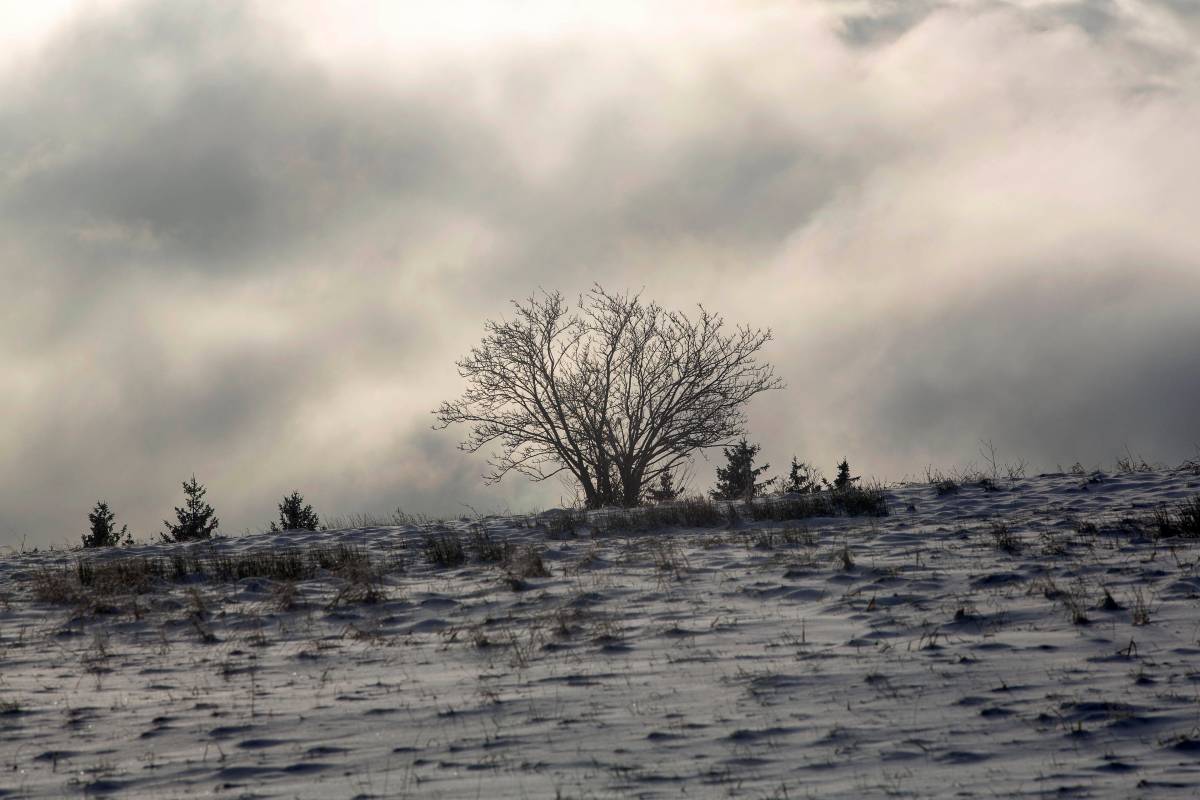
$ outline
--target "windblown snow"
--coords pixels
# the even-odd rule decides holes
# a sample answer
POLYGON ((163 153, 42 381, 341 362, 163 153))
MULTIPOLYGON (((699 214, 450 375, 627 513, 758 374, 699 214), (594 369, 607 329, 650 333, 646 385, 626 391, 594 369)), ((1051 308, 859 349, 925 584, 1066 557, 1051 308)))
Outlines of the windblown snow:
POLYGON ((830 518, 617 532, 594 516, 571 529, 554 514, 336 531, 252 535, 195 545, 161 544, 91 552, 24 552, 0 556, 0 797, 54 798, 82 794, 143 798, 518 797, 1194 797, 1200 774, 1200 538, 1159 536, 1151 516, 1200 493, 1195 470, 1107 475, 1048 475, 940 494, 927 485, 889 488, 887 518, 830 518), (323 569, 304 579, 186 577, 54 599, 54 587, 115 559, 224 558, 341 545, 362 556, 370 577, 323 569), (468 556, 461 566, 438 566, 425 555, 427 538, 481 535, 542 557, 548 577, 468 556))

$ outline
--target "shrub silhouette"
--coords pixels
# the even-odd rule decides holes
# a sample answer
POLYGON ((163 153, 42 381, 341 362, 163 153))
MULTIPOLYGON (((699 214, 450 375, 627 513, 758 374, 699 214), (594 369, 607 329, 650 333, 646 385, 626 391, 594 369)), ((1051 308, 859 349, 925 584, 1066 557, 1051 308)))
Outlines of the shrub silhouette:
POLYGON ((278 506, 279 514, 279 521, 270 523, 269 532, 276 532, 294 530, 306 530, 315 531, 320 529, 320 520, 311 505, 305 505, 303 496, 297 491, 293 491, 291 495, 285 496, 278 506))
POLYGON ((82 536, 83 547, 88 548, 116 546, 123 543, 132 545, 132 538, 128 533, 128 526, 124 524, 118 532, 115 526, 115 515, 104 501, 98 501, 92 512, 88 514, 90 530, 82 536))
POLYGON ((204 499, 207 489, 198 482, 194 474, 190 480, 182 483, 186 499, 185 506, 175 508, 177 519, 176 524, 164 519, 167 530, 161 534, 165 542, 184 542, 210 539, 218 527, 219 521, 214 515, 214 510, 204 499))
POLYGON ((682 493, 680 487, 676 485, 674 472, 666 471, 660 474, 658 486, 650 489, 647 493, 648 502, 655 503, 670 502, 678 499, 682 493))
POLYGON ((857 476, 852 477, 850 473, 850 467, 848 463, 848 459, 844 459, 837 465, 837 474, 831 487, 836 491, 844 491, 853 487, 861 478, 857 476))
POLYGON ((717 468, 717 486, 711 493, 713 498, 719 500, 749 499, 761 493, 775 482, 774 478, 764 481, 757 481, 758 476, 769 469, 769 463, 757 468, 753 466, 754 459, 760 450, 760 446, 751 443, 744 437, 731 448, 723 448, 727 466, 717 468))
POLYGON ((819 470, 805 462, 799 462, 794 455, 790 465, 789 473, 782 487, 782 491, 786 493, 792 493, 809 494, 820 490, 821 478, 819 470))

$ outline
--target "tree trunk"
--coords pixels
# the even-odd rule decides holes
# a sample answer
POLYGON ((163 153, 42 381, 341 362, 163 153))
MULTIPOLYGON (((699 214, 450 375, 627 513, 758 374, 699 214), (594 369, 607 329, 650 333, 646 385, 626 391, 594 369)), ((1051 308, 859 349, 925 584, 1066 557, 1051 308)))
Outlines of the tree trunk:
POLYGON ((625 507, 630 508, 637 506, 640 502, 641 488, 640 482, 631 480, 624 485, 623 504, 625 507))

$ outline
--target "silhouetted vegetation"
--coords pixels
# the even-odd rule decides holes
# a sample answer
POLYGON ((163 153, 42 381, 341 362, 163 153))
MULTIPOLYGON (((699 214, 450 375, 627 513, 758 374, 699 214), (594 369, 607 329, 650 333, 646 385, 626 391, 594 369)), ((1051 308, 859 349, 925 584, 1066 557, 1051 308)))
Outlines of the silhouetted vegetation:
POLYGON ((424 543, 424 551, 426 559, 430 564, 445 567, 459 566, 467 561, 467 554, 462 541, 458 535, 451 533, 430 533, 425 536, 424 543))
POLYGON ((514 550, 511 543, 494 536, 480 524, 474 526, 470 535, 469 544, 471 550, 477 560, 484 563, 499 563, 508 560, 514 550))
POLYGON ((104 501, 98 501, 92 512, 88 514, 90 530, 82 536, 82 544, 84 548, 90 548, 116 546, 120 544, 132 544, 132 538, 129 534, 127 525, 123 525, 119 531, 115 527, 115 515, 104 501))
POLYGON ((1200 495, 1196 495, 1188 500, 1182 502, 1173 507, 1160 507, 1153 512, 1152 519, 1157 538, 1172 538, 1177 537, 1200 538, 1200 495))
POLYGON ((695 319, 642 301, 639 296, 611 294, 598 286, 580 300, 577 314, 557 291, 514 304, 514 320, 485 323, 486 337, 457 366, 469 385, 459 401, 443 403, 435 412, 442 427, 465 422, 472 432, 459 446, 470 453, 496 445, 485 480, 493 483, 512 471, 540 481, 562 473, 575 477, 586 508, 634 507, 644 498, 646 486, 653 486, 697 449, 715 446, 744 431, 743 406, 758 393, 783 386, 769 365, 755 363, 755 355, 770 338, 770 331, 741 328, 725 334, 722 319, 701 308, 695 319))
POLYGON ((822 478, 819 470, 805 462, 798 461, 793 455, 788 475, 782 487, 782 491, 786 493, 796 493, 805 494, 820 491, 822 478))
POLYGON ((744 515, 753 520, 770 520, 781 521, 826 516, 887 516, 889 512, 884 489, 877 484, 861 487, 853 485, 841 490, 832 488, 801 495, 786 495, 766 498, 744 505, 741 510, 744 515))
POLYGON ((750 443, 744 437, 731 448, 722 448, 727 463, 725 467, 716 467, 717 485, 710 493, 713 498, 719 500, 750 499, 762 493, 775 483, 775 478, 759 481, 758 477, 769 469, 769 463, 759 467, 754 467, 754 460, 760 450, 760 445, 750 443))
POLYGON ((206 490, 193 475, 190 481, 183 482, 182 486, 185 494, 185 506, 175 508, 177 522, 173 523, 168 520, 163 520, 168 529, 162 534, 163 540, 169 542, 186 542, 210 539, 218 527, 219 521, 214 515, 214 509, 205 500, 206 490))
POLYGON ((270 524, 270 532, 276 532, 294 530, 304 530, 315 531, 320 529, 320 521, 318 515, 314 513, 312 505, 305 505, 302 495, 297 491, 293 491, 291 495, 284 497, 278 506, 279 514, 279 520, 270 524))
MULTIPOLYGON (((83 557, 70 566, 37 571, 33 577, 34 596, 41 601, 88 608, 95 614, 113 610, 112 598, 147 593, 157 584, 190 583, 196 581, 234 582, 247 578, 262 578, 287 582, 311 579, 327 573, 361 584, 365 575, 374 575, 381 569, 371 565, 366 551, 350 545, 266 549, 243 553, 219 553, 211 550, 170 553, 167 557, 135 556, 103 560, 83 557)), ((403 570, 403 562, 394 558, 384 562, 382 569, 386 571, 403 570)))
POLYGON ((593 512, 588 519, 598 532, 612 532, 650 530, 669 526, 692 527, 709 527, 726 523, 727 515, 720 505, 713 500, 699 497, 693 497, 659 505, 630 509, 593 512))
POLYGON ((932 484, 935 490, 937 496, 942 497, 959 493, 960 488, 959 484, 952 479, 943 477, 932 484))
POLYGON ((861 478, 857 476, 851 476, 848 459, 843 459, 837 466, 837 474, 831 488, 836 491, 843 491, 848 489, 855 485, 861 478))
POLYGON ((670 502, 679 498, 681 494, 681 490, 676 484, 676 479, 675 474, 671 471, 665 471, 660 474, 658 486, 649 490, 647 494, 647 501, 654 503, 670 502))

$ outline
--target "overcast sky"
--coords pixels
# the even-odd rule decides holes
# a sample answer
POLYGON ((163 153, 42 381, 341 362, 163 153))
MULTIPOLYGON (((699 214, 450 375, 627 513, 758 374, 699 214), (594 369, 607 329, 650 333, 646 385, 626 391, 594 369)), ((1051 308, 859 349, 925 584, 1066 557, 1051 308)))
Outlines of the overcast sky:
MULTIPOLYGON (((95 500, 104 498, 140 539, 154 535, 182 498, 179 482, 196 473, 230 535, 266 525, 282 495, 298 488, 321 514, 404 509, 438 515, 553 506, 569 493, 559 484, 481 486, 482 461, 454 449, 462 431, 431 431, 431 409, 463 388, 453 363, 481 338, 483 323, 540 286, 574 295, 596 281, 683 309, 701 303, 730 320, 774 329, 764 354, 789 386, 750 405, 751 434, 775 468, 795 454, 831 471, 844 455, 858 472, 893 480, 977 461, 980 438, 1036 471, 1074 464, 1110 466, 1124 448, 1169 465, 1197 455, 1200 429, 1200 7, 1191 0, 846 0, 724 3, 356 2, 225 3, 176 1, 10 3, 0 10, 0 401, 0 545, 77 544, 95 500)), ((713 464, 699 461, 692 488, 709 488, 713 464)))

